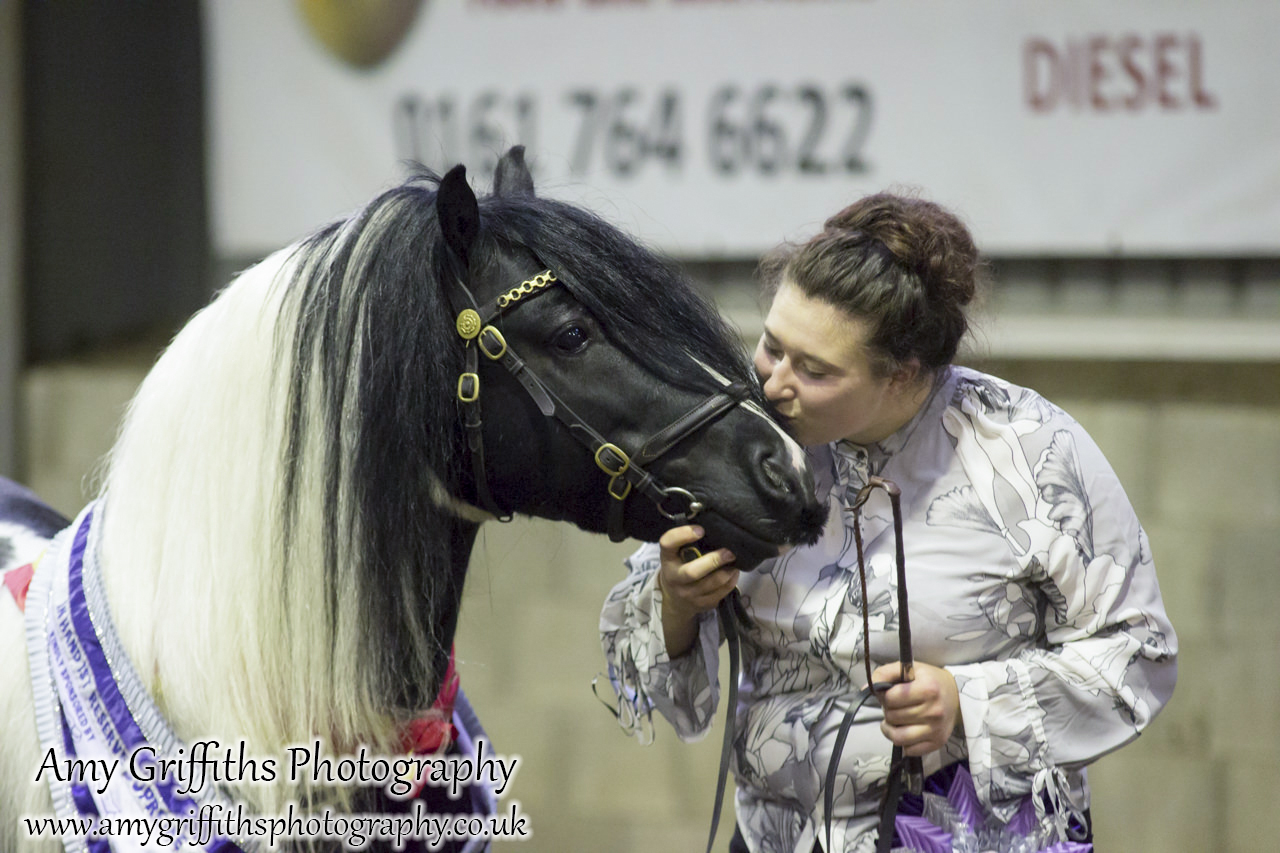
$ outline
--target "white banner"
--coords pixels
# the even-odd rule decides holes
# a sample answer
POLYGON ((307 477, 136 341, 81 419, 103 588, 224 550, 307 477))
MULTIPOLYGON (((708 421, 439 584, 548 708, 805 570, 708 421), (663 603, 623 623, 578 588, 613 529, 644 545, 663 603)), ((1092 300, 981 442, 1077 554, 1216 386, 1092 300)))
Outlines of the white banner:
POLYGON ((583 204, 668 252, 689 257, 754 256, 784 238, 802 236, 862 193, 910 186, 964 214, 985 250, 998 254, 1273 254, 1280 250, 1280 4, 1270 0, 601 0, 209 0, 206 5, 212 215, 217 252, 249 256, 283 244, 358 206, 406 174, 403 161, 416 158, 438 171, 463 161, 476 188, 487 189, 496 157, 509 144, 525 143, 540 193, 583 204))

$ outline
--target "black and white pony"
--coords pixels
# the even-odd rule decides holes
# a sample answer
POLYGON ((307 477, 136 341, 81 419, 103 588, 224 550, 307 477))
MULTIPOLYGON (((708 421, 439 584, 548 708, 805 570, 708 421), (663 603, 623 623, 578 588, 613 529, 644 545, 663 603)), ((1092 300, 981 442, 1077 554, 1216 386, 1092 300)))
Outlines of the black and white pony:
MULTIPOLYGON (((6 483, 0 493, 0 569, 35 565, 25 623, 34 647, 56 632, 51 604, 33 621, 33 601, 72 560, 96 571, 119 647, 110 667, 129 667, 179 744, 211 739, 266 757, 318 738, 333 754, 400 754, 406 726, 432 706, 446 673, 468 558, 481 521, 517 512, 571 522, 585 529, 652 540, 678 521, 696 516, 712 546, 728 546, 746 567, 816 534, 823 516, 799 447, 768 418, 738 338, 671 266, 581 208, 535 197, 521 149, 512 149, 499 166, 492 195, 476 199, 460 166, 441 179, 424 173, 378 196, 361 210, 246 270, 180 332, 140 386, 110 454, 101 497, 47 548, 58 518, 6 483)), ((31 686, 50 680, 43 651, 27 648, 13 575, 0 597, 0 850, 45 849, 25 837, 19 815, 51 813, 50 787, 33 782, 46 753, 31 686)), ((272 785, 230 781, 218 794, 269 814, 290 801, 355 808, 350 787, 299 788, 281 772, 272 785)))

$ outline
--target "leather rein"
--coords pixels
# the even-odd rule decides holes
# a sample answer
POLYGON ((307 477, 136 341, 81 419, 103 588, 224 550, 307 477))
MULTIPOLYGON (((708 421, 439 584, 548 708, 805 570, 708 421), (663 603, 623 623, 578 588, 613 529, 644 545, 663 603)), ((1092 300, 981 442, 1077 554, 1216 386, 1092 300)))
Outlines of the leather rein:
POLYGON ((664 485, 644 469, 685 438, 724 416, 749 396, 749 388, 741 383, 729 383, 646 440, 636 453, 630 454, 600 434, 539 379, 527 363, 514 352, 494 323, 508 312, 549 291, 559 281, 553 272, 547 269, 481 306, 463 281, 453 280, 463 299, 451 291, 448 296, 456 315, 455 328, 465 347, 465 366, 457 385, 457 398, 461 404, 477 497, 484 509, 500 520, 509 521, 512 515, 498 506, 489 487, 484 459, 483 426, 480 402, 481 384, 478 370, 480 355, 500 364, 526 390, 544 416, 557 418, 592 454, 596 465, 608 477, 607 492, 614 499, 610 504, 607 528, 613 542, 625 539, 625 502, 634 490, 648 497, 662 516, 676 523, 687 523, 706 508, 706 503, 685 488, 664 485))
MULTIPOLYGON (((900 488, 890 480, 873 475, 857 494, 851 508, 854 515, 854 532, 862 600, 863 656, 867 686, 854 695, 854 706, 845 715, 838 730, 823 789, 827 853, 833 853, 831 828, 836 784, 842 751, 857 713, 873 697, 881 695, 896 684, 913 681, 913 657, 908 606, 900 488), (897 682, 873 682, 870 655, 870 624, 867 602, 866 568, 860 520, 862 508, 875 489, 883 489, 889 497, 892 509, 895 538, 899 628, 898 632, 901 675, 897 682)), ((730 657, 730 681, 725 730, 707 851, 711 853, 718 826, 736 732, 737 686, 740 670, 740 625, 749 625, 749 617, 735 588, 718 604, 717 612, 730 657)), ((895 745, 892 750, 888 784, 881 802, 876 853, 887 853, 891 848, 898 806, 904 791, 918 796, 923 789, 922 758, 904 756, 902 748, 895 745)), ((689 548, 682 556, 690 560, 701 554, 689 548)))

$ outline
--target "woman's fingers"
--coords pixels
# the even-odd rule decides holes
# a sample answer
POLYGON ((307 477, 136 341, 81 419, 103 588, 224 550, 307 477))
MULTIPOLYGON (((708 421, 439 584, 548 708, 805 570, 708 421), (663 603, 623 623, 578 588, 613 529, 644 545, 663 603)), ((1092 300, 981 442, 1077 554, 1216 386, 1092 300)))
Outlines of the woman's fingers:
POLYGON ((701 527, 694 525, 687 525, 668 530, 659 540, 664 563, 679 564, 680 579, 687 582, 697 580, 732 562, 735 556, 727 549, 717 549, 704 554, 696 545, 706 533, 701 527))
POLYGON ((914 757, 922 756, 942 748, 946 742, 945 738, 939 739, 937 729, 925 726, 920 726, 893 728, 882 722, 881 727, 884 736, 897 746, 902 747, 904 755, 914 757))
POLYGON ((701 609, 709 609, 714 606, 730 592, 736 585, 739 573, 736 568, 716 569, 713 573, 703 577, 690 586, 690 597, 701 609))
MULTIPOLYGON (((902 746, 906 755, 919 756, 940 748, 947 742, 959 719, 959 700, 954 678, 944 669, 926 664, 916 663, 914 681, 897 683, 879 696, 885 714, 881 728, 886 737, 898 746, 902 746)), ((878 667, 872 674, 873 681, 893 682, 901 678, 901 667, 898 662, 878 667)))
POLYGON ((710 609, 732 589, 736 586, 739 571, 729 567, 733 559, 731 552, 720 549, 683 564, 676 570, 674 578, 669 582, 669 591, 701 610, 710 609))
POLYGON ((704 554, 696 546, 706 531, 696 525, 686 525, 668 530, 659 539, 662 564, 659 577, 659 583, 671 606, 684 610, 704 611, 712 608, 737 584, 738 570, 729 568, 735 558, 728 549, 717 549, 704 554))
POLYGON ((729 566, 736 557, 727 549, 719 549, 700 556, 691 561, 684 563, 681 569, 682 575, 691 583, 695 584, 707 579, 715 577, 715 572, 720 569, 729 566))
POLYGON ((658 543, 666 556, 667 551, 673 554, 679 553, 680 549, 699 541, 705 533, 701 527, 696 525, 685 525, 667 530, 659 539, 658 543))

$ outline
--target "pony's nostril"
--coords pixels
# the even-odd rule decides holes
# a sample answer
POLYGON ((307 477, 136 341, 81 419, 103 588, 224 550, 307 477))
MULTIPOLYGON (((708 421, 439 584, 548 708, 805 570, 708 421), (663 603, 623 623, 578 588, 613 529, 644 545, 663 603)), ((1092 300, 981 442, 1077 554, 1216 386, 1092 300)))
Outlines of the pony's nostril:
POLYGON ((761 462, 761 469, 768 483, 778 491, 787 495, 794 494, 796 487, 793 477, 788 475, 788 469, 781 465, 771 456, 766 456, 761 462))

